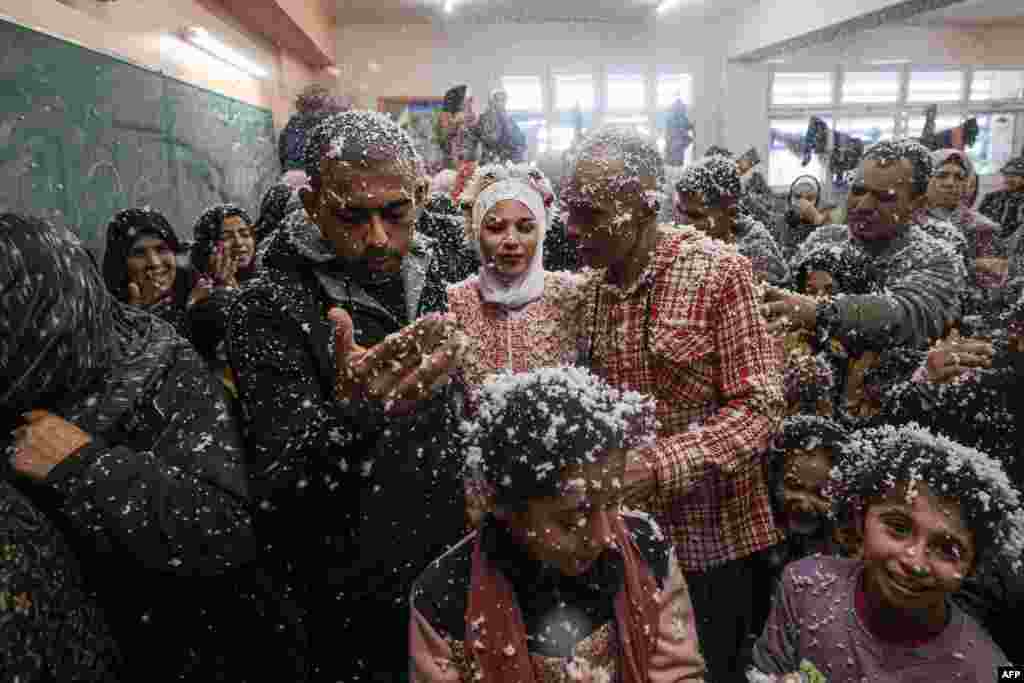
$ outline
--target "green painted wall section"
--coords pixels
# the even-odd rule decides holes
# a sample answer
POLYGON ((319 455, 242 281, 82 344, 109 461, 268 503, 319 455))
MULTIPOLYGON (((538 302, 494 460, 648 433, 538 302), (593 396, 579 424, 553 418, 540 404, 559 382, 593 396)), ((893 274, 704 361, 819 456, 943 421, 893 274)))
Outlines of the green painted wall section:
POLYGON ((271 113, 14 24, 0 21, 0 211, 16 211, 43 216, 72 229, 100 255, 108 221, 119 209, 145 205, 165 213, 181 237, 191 238, 193 222, 208 205, 233 201, 255 213, 264 190, 279 177, 279 169, 271 113))

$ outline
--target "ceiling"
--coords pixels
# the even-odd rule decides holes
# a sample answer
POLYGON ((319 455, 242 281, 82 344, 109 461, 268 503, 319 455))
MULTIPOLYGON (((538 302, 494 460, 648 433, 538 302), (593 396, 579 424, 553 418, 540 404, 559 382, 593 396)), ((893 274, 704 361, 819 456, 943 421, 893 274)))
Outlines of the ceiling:
MULTIPOLYGON (((443 20, 458 22, 502 23, 506 22, 527 23, 565 22, 574 23, 641 23, 653 21, 656 15, 655 10, 661 0, 456 0, 454 11, 448 15, 443 10, 444 0, 337 0, 337 20, 339 24, 358 24, 363 23, 386 24, 416 23, 443 20)), ((672 17, 717 14, 750 4, 751 0, 681 0, 678 6, 664 15, 666 20, 672 17)))
POLYGON ((913 19, 912 23, 925 25, 946 24, 962 25, 1015 24, 1024 24, 1024 0, 966 0, 944 9, 919 15, 913 19))

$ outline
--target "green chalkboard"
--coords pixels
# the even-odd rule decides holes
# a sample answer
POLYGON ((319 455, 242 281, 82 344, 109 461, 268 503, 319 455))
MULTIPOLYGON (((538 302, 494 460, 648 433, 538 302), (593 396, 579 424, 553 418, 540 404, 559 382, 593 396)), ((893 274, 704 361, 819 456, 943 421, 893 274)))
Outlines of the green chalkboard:
POLYGON ((75 230, 89 247, 101 253, 108 221, 119 209, 146 205, 164 213, 182 238, 190 238, 195 219, 209 205, 232 201, 252 211, 257 208, 261 194, 280 175, 271 113, 35 31, 0 20, 0 211, 16 211, 45 217, 75 230))

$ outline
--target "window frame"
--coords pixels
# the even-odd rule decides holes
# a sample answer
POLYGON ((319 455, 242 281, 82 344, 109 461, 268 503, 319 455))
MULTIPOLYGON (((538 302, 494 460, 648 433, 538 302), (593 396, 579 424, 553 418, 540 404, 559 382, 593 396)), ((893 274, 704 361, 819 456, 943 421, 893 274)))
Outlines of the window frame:
MULTIPOLYGON (((883 66, 855 63, 833 66, 831 105, 776 105, 773 101, 775 76, 780 73, 822 73, 822 68, 813 66, 772 69, 767 124, 777 120, 808 119, 813 115, 830 118, 841 125, 843 120, 894 117, 894 138, 918 135, 920 131, 911 129, 910 121, 924 116, 925 108, 934 102, 910 102, 910 80, 913 73, 941 71, 959 71, 963 79, 959 100, 951 102, 937 102, 937 118, 954 117, 964 120, 973 116, 1015 114, 1017 123, 1012 148, 1017 151, 1024 142, 1024 97, 981 100, 972 100, 976 71, 1024 71, 1024 67, 1002 65, 969 67, 909 62, 904 64, 883 66), (880 103, 852 103, 842 101, 847 74, 858 72, 899 72, 899 96, 897 101, 880 103)), ((773 185, 774 190, 785 191, 786 187, 773 185)), ((770 137, 770 130, 765 133, 770 137)))

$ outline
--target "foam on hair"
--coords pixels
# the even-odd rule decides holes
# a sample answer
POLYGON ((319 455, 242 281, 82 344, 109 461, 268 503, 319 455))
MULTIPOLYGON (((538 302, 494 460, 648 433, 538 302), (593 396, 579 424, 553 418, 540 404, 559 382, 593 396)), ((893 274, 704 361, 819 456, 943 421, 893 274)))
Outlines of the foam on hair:
POLYGON ((931 150, 916 140, 910 139, 901 139, 880 142, 872 146, 865 152, 862 163, 871 160, 883 164, 895 163, 904 160, 910 161, 913 168, 912 192, 915 197, 925 194, 930 180, 933 174, 933 163, 931 150))
POLYGON ((861 430, 851 434, 842 447, 842 456, 832 471, 828 494, 835 504, 833 512, 848 511, 902 490, 910 502, 924 484, 937 496, 959 502, 965 523, 972 532, 981 562, 1001 556, 1020 572, 1024 549, 1024 513, 1020 493, 1011 483, 1001 463, 990 456, 911 423, 900 427, 886 426, 861 430))
POLYGON ((322 121, 310 134, 305 151, 305 170, 314 186, 319 185, 322 161, 328 160, 347 163, 365 168, 388 164, 399 170, 401 174, 415 180, 422 176, 422 160, 408 134, 391 118, 378 112, 359 110, 352 110, 332 115, 322 121))

